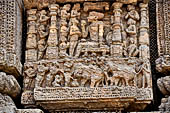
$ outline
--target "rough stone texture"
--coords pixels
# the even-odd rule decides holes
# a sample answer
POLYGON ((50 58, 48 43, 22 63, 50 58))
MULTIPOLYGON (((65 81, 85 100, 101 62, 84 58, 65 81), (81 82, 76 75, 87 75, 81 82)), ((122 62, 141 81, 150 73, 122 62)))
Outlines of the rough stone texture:
POLYGON ((9 95, 4 95, 0 93, 0 112, 3 113, 16 113, 16 109, 17 109, 15 105, 15 104, 11 98, 12 97, 7 96, 9 95))
POLYGON ((169 76, 170 68, 170 38, 169 40, 170 34, 170 22, 169 18, 170 12, 169 14, 170 6, 170 1, 168 0, 167 1, 157 0, 157 31, 158 47, 159 57, 156 61, 157 67, 156 65, 156 69, 160 72, 165 74, 164 77, 159 78, 157 82, 159 88, 163 95, 164 93, 165 97, 166 98, 162 98, 161 105, 159 106, 159 110, 163 112, 170 112, 170 103, 169 99, 170 93, 170 74, 169 76))
POLYGON ((158 79, 157 84, 159 88, 163 95, 164 93, 165 97, 166 98, 162 98, 161 103, 160 107, 159 105, 159 110, 163 112, 169 112, 170 110, 170 76, 165 76, 167 77, 162 77, 158 79))
POLYGON ((22 71, 21 57, 22 51, 21 53, 22 30, 22 13, 21 0, 1 0, 0 3, 0 25, 0 70, 13 75, 17 76, 21 75, 22 71))
POLYGON ((25 57, 24 71, 23 75, 24 79, 24 84, 22 96, 22 103, 25 107, 29 107, 39 105, 51 112, 77 110, 100 110, 125 111, 141 111, 149 104, 150 104, 153 98, 152 94, 152 80, 150 64, 149 33, 149 29, 148 6, 147 1, 140 1, 134 0, 107 2, 101 1, 96 2, 73 1, 71 5, 68 0, 60 1, 55 0, 51 1, 45 0, 41 1, 35 0, 32 1, 24 0, 27 14, 27 33, 25 57), (131 3, 138 3, 136 4, 129 4, 131 3))
POLYGON ((1 94, 0 92, 0 113, 44 113, 42 110, 38 109, 17 109, 17 107, 16 107, 14 102, 13 101, 11 97, 5 94, 1 94))
POLYGON ((170 76, 165 76, 167 77, 162 77, 159 79, 158 79, 157 83, 160 90, 164 95, 170 95, 170 76))
POLYGON ((16 97, 21 93, 21 89, 20 86, 14 76, 10 75, 6 75, 6 73, 2 72, 0 72, 0 82, 1 80, 0 85, 0 92, 8 95, 15 98, 16 97))
POLYGON ((17 108, 16 113, 44 113, 42 110, 38 109, 18 109, 17 108))

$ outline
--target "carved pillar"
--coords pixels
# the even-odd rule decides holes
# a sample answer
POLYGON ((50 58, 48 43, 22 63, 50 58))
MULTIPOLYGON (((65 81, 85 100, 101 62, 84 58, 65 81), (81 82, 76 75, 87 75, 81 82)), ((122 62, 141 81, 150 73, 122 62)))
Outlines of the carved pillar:
POLYGON ((141 19, 140 22, 140 29, 139 44, 139 57, 143 59, 149 59, 150 57, 149 44, 150 46, 149 41, 149 36, 148 32, 149 26, 148 13, 148 9, 147 11, 148 4, 140 3, 140 5, 139 5, 141 13, 140 14, 141 19))
MULTIPOLYGON (((23 90, 24 90, 21 97, 22 100, 21 101, 22 104, 26 105, 25 107, 27 107, 27 105, 31 106, 34 104, 35 104, 33 96, 33 92, 34 84, 35 80, 34 79, 36 75, 35 73, 35 69, 32 63, 32 62, 36 62, 38 59, 39 42, 38 39, 37 35, 39 30, 38 31, 37 20, 38 20, 37 15, 37 9, 31 9, 27 10, 27 12, 28 17, 27 18, 27 30, 28 28, 27 32, 26 47, 26 52, 25 54, 26 58, 26 63, 24 65, 24 71, 23 76, 25 80, 23 83, 23 90)), ((39 33, 40 37, 43 36, 43 32, 39 33)))
POLYGON ((59 6, 58 4, 51 4, 50 9, 49 7, 51 19, 51 24, 49 30, 49 34, 47 42, 46 58, 47 59, 49 60, 58 58, 58 35, 57 31, 58 33, 57 29, 58 31, 57 24, 57 20, 58 22, 57 18, 57 14, 59 6))
POLYGON ((113 32, 112 37, 111 54, 111 56, 118 57, 122 57, 123 51, 123 47, 121 46, 123 46, 122 42, 121 29, 121 15, 122 11, 121 8, 123 4, 119 2, 116 2, 112 4, 113 8, 114 8, 113 13, 114 13, 113 18, 113 23, 112 28, 113 32))
POLYGON ((37 36, 37 31, 36 22, 37 18, 36 16, 37 10, 35 9, 31 9, 27 11, 28 18, 27 19, 27 24, 28 28, 26 45, 26 54, 25 52, 26 56, 26 60, 25 58, 26 62, 34 61, 37 61, 37 38, 36 34, 37 36))

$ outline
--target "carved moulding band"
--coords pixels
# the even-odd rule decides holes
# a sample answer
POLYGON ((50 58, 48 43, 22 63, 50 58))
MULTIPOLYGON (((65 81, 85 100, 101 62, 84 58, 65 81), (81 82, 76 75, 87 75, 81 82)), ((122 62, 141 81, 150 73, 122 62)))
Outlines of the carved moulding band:
POLYGON ((53 105, 53 110, 58 110, 58 111, 62 110, 67 111, 65 108, 71 108, 68 110, 79 110, 83 109, 98 110, 106 109, 113 110, 123 110, 128 108, 130 104, 135 103, 136 105, 140 103, 145 104, 149 104, 153 98, 152 93, 152 88, 141 88, 139 89, 135 87, 118 87, 115 86, 111 87, 91 88, 80 87, 76 88, 65 87, 55 88, 35 88, 34 91, 34 97, 36 101, 37 104, 49 109, 51 104, 53 105))
MULTIPOLYGON (((39 9, 43 9, 41 8, 46 7, 50 4, 55 3, 70 3, 70 2, 74 3, 79 2, 79 3, 86 2, 103 2, 107 1, 109 2, 111 1, 112 3, 112 0, 32 0, 31 2, 28 0, 24 0, 24 4, 26 9, 29 9, 37 7, 39 9)), ((148 3, 149 0, 116 0, 114 1, 120 2, 124 4, 130 4, 139 2, 148 3)))
POLYGON ((100 98, 98 99, 109 98, 115 99, 122 98, 134 98, 137 100, 144 100, 142 99, 148 100, 152 100, 152 89, 150 88, 139 88, 141 89, 134 87, 122 87, 112 86, 110 87, 96 87, 92 88, 82 87, 73 88, 69 87, 48 88, 40 88, 42 87, 36 88, 34 90, 34 97, 36 101, 44 101, 42 100, 50 101, 54 101, 73 100, 77 99, 81 100, 86 99, 93 99, 100 98))

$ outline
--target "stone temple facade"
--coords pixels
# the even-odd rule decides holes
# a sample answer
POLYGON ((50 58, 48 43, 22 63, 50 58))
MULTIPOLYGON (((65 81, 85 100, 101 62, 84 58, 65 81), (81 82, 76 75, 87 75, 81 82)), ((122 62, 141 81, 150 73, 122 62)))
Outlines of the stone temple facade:
POLYGON ((117 112, 121 113, 128 112, 132 112, 166 113, 170 113, 170 21, 170 1, 168 0, 86 0, 0 0, 0 113, 32 113, 89 112, 117 112))

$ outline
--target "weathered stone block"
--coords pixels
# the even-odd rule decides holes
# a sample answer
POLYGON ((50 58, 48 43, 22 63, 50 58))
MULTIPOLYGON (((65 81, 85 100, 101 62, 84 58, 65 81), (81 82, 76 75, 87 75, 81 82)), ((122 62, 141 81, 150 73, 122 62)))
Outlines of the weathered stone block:
POLYGON ((0 38, 0 70, 12 74, 16 76, 18 76, 20 75, 22 70, 21 58, 22 50, 21 52, 22 30, 22 5, 21 7, 22 1, 20 0, 1 0, 0 3, 0 35, 1 33, 0 38))
POLYGON ((12 97, 7 96, 9 95, 4 95, 0 93, 0 112, 3 113, 16 113, 16 109, 17 109, 15 105, 15 104, 11 98, 12 97))
POLYGON ((0 92, 0 113, 44 113, 42 110, 38 109, 17 109, 16 105, 15 104, 11 98, 11 97, 5 94, 1 94, 0 92))
POLYGON ((2 72, 0 72, 0 82, 1 80, 0 85, 0 93, 6 94, 12 97, 15 97, 19 95, 21 91, 20 85, 18 83, 14 76, 10 75, 6 75, 6 73, 2 72))

